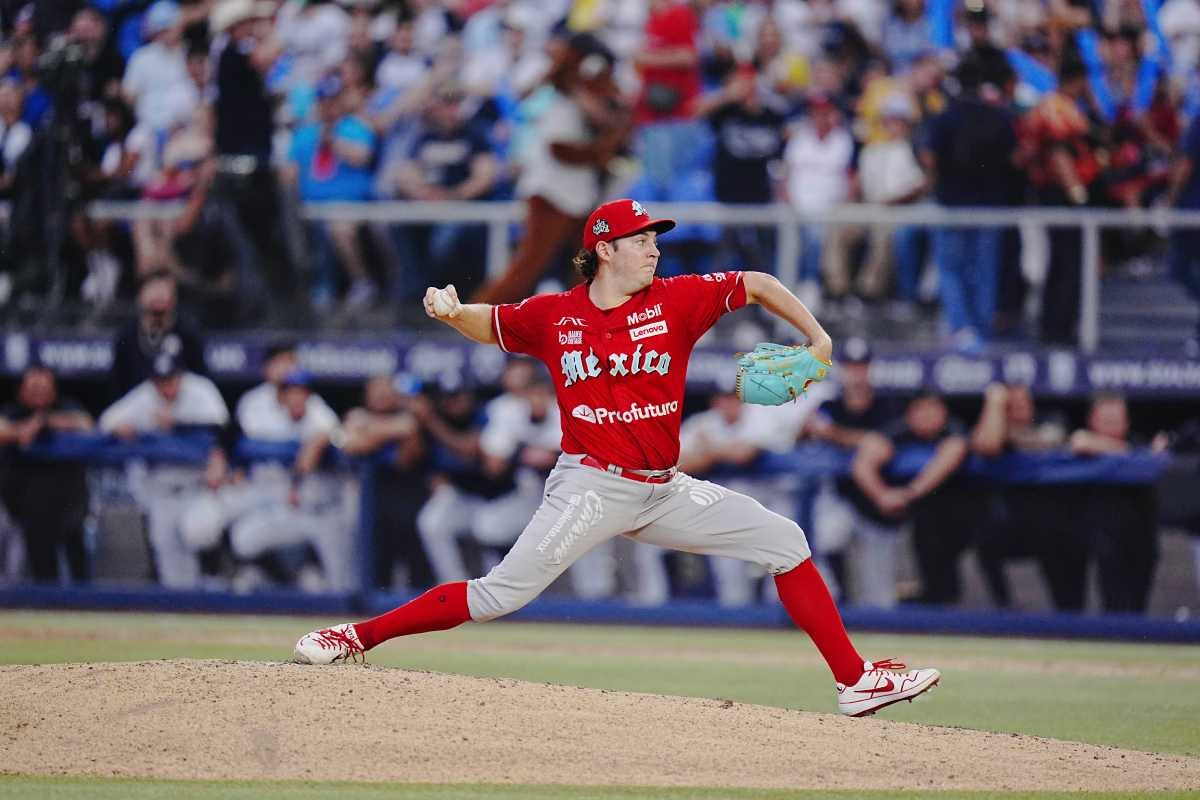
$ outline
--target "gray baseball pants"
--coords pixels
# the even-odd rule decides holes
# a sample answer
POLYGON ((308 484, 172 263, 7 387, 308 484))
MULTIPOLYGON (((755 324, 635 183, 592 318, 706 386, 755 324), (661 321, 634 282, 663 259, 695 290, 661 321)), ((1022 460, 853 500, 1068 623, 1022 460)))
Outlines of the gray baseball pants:
POLYGON ((563 454, 547 480, 542 504, 504 559, 484 577, 467 582, 467 599, 472 620, 482 623, 516 611, 534 599, 574 562, 599 545, 621 535, 664 548, 705 555, 732 557, 757 564, 773 575, 787 573, 812 555, 803 531, 795 522, 768 510, 753 498, 679 472, 668 483, 641 483, 580 464, 582 456, 563 454))

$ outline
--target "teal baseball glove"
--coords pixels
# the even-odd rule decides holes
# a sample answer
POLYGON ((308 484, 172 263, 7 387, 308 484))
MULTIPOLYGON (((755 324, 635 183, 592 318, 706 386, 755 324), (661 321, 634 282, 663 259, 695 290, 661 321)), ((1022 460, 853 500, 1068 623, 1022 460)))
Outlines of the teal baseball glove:
POLYGON ((832 367, 832 362, 826 362, 814 356, 806 346, 791 346, 768 343, 759 343, 752 352, 740 355, 737 362, 735 393, 742 402, 764 405, 781 405, 805 394, 810 384, 826 379, 832 367))

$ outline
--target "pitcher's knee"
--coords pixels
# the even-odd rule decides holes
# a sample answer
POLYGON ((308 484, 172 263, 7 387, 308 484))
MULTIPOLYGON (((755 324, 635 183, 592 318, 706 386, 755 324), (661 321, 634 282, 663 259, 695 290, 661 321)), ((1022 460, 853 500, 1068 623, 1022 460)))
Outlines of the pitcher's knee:
POLYGON ((780 516, 777 522, 763 529, 760 541, 756 543, 753 562, 759 564, 772 575, 778 575, 789 571, 811 557, 812 553, 804 531, 793 521, 780 516))
POLYGON ((538 587, 519 587, 509 582, 498 579, 491 574, 485 577, 468 581, 467 588, 468 609, 472 620, 476 622, 486 622, 517 611, 533 600, 542 590, 538 587))

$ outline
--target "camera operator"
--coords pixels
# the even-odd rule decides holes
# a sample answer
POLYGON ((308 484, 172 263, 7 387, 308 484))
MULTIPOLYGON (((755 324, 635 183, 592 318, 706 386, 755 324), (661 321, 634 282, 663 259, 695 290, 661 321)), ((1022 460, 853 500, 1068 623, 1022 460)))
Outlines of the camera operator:
POLYGON ((36 85, 49 97, 50 109, 41 117, 26 159, 14 177, 11 246, 19 265, 34 271, 32 283, 48 289, 51 307, 61 301, 81 272, 67 259, 75 250, 86 260, 89 277, 83 287, 99 305, 107 302, 115 289, 120 267, 108 250, 108 229, 88 219, 83 207, 96 194, 103 181, 100 164, 103 153, 97 133, 104 127, 104 99, 117 96, 123 65, 108 41, 108 30, 103 18, 96 9, 84 8, 75 14, 67 31, 52 38, 36 61, 36 85))

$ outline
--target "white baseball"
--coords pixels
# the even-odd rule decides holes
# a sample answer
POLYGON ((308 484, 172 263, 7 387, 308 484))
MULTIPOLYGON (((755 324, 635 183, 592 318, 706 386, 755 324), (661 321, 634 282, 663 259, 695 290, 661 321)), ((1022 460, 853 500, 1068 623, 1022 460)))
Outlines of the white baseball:
POLYGON ((432 306, 435 314, 440 317, 448 316, 454 309, 454 304, 452 299, 448 292, 443 289, 438 289, 433 296, 432 301, 432 306))

